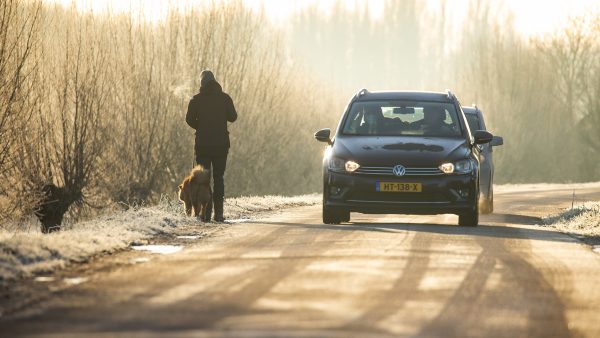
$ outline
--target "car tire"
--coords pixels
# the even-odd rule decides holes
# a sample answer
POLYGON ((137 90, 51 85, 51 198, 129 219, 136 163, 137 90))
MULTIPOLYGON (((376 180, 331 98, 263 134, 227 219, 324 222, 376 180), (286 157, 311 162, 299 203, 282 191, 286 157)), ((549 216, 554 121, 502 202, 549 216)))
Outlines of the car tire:
POLYGON ((493 195, 488 198, 486 198, 484 199, 480 209, 481 214, 489 214, 493 213, 493 195))
POLYGON ((338 209, 325 206, 328 199, 328 195, 329 187, 326 182, 324 183, 323 190, 322 213, 322 220, 324 224, 340 224, 342 221, 342 216, 338 209))
POLYGON ((350 212, 351 211, 345 210, 341 210, 340 213, 340 218, 342 222, 350 222, 351 217, 350 212))
POLYGON ((475 202, 473 207, 470 211, 463 213, 459 214, 459 223, 458 221, 459 226, 474 227, 478 226, 479 216, 479 211, 478 202, 475 202))
POLYGON ((478 213, 476 209, 475 211, 471 211, 466 213, 460 214, 459 215, 459 226, 476 227, 478 224, 478 213))
POLYGON ((490 209, 489 202, 487 199, 484 199, 480 207, 480 213, 483 214, 489 214, 490 212, 489 207, 490 209))
POLYGON ((490 214, 494 212, 494 199, 493 197, 489 199, 486 199, 481 207, 481 214, 484 215, 490 214))
POLYGON ((342 216, 343 216, 339 211, 334 209, 330 207, 325 207, 327 206, 323 205, 322 215, 323 223, 326 224, 340 224, 342 221, 342 216))

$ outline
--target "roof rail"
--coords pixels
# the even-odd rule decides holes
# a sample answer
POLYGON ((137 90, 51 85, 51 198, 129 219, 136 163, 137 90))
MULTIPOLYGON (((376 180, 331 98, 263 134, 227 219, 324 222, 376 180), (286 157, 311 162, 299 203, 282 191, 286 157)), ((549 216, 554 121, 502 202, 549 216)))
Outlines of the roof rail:
POLYGON ((360 90, 359 90, 355 96, 355 98, 359 98, 364 95, 370 92, 365 88, 364 88, 360 90))
POLYGON ((452 100, 456 100, 456 96, 448 89, 447 90, 447 95, 448 99, 452 100))

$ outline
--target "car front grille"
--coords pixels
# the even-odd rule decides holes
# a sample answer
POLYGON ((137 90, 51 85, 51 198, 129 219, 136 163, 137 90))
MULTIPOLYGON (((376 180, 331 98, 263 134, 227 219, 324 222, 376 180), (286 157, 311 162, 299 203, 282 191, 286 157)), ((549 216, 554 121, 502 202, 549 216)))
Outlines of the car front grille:
MULTIPOLYGON (((393 172, 393 167, 361 167, 355 171, 355 174, 366 175, 389 176, 395 176, 393 172)), ((407 166, 404 176, 435 176, 445 174, 438 168, 408 168, 407 166)))
POLYGON ((361 202, 404 203, 440 203, 449 202, 449 199, 441 193, 393 193, 371 192, 361 192, 359 193, 354 193, 348 196, 348 201, 357 202, 361 202))

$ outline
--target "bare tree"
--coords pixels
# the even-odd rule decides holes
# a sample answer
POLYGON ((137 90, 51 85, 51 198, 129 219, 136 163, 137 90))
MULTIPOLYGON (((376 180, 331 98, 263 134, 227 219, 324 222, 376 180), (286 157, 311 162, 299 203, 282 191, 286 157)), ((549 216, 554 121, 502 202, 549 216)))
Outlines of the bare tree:
POLYGON ((18 141, 19 135, 26 132, 26 126, 30 120, 35 107, 36 98, 32 90, 36 80, 38 61, 34 55, 37 42, 41 5, 38 1, 26 4, 13 0, 0 1, 0 141, 0 213, 0 220, 14 214, 15 206, 5 200, 9 198, 14 198, 12 183, 9 177, 12 168, 16 165, 15 156, 24 153, 18 141))
MULTIPOLYGON (((56 67, 48 67, 41 71, 38 79, 37 94, 40 99, 28 128, 30 132, 16 135, 15 140, 23 147, 22 151, 12 157, 17 163, 9 174, 17 197, 13 202, 17 205, 33 194, 40 193, 42 196, 32 208, 42 223, 42 231, 47 232, 59 229, 64 215, 72 205, 82 207, 85 203, 85 189, 90 186, 98 172, 97 161, 103 149, 104 139, 102 116, 107 93, 104 74, 106 70, 105 58, 102 52, 102 42, 96 38, 94 17, 75 17, 64 22, 61 27, 44 27, 56 34, 52 43, 61 42, 63 48, 50 51, 45 54, 46 61, 56 67), (65 39, 60 41, 60 35, 65 39)), ((28 208, 20 206, 26 212, 28 208)))
POLYGON ((600 177, 600 167, 597 163, 597 160, 600 156, 600 134, 597 129, 600 124, 600 43, 597 37, 600 36, 600 14, 598 14, 590 22, 588 33, 593 40, 589 56, 590 58, 588 67, 585 71, 583 79, 583 102, 582 107, 583 115, 578 124, 578 130, 581 134, 582 138, 587 146, 587 153, 586 159, 589 159, 584 170, 589 171, 589 176, 594 177, 600 177))
POLYGON ((563 107, 563 111, 568 114, 571 119, 570 124, 577 120, 581 111, 582 100, 583 96, 580 94, 584 91, 587 75, 592 65, 594 54, 594 40, 598 38, 590 31, 590 17, 574 17, 569 20, 568 27, 554 35, 552 35, 545 39, 537 41, 537 45, 540 50, 546 57, 551 66, 553 71, 557 73, 559 80, 557 84, 558 94, 563 107))

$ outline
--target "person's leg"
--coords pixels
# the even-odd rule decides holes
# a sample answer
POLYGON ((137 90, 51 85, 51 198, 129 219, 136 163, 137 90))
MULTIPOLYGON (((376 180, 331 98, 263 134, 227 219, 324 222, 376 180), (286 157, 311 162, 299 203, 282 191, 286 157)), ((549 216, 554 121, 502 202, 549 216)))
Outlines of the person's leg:
POLYGON ((224 221, 223 213, 224 195, 224 175, 226 167, 227 155, 228 155, 227 150, 216 154, 212 157, 213 171, 214 189, 213 196, 215 216, 214 220, 220 222, 224 221))
POLYGON ((206 169, 211 170, 211 158, 209 154, 200 150, 196 149, 195 155, 196 159, 195 158, 196 165, 201 165, 206 169))
MULTIPOLYGON (((202 165, 205 169, 213 171, 212 162, 211 151, 204 149, 195 149, 196 165, 202 165)), ((204 217, 204 221, 209 222, 212 216, 213 203, 212 200, 208 204, 206 213, 204 217)))

